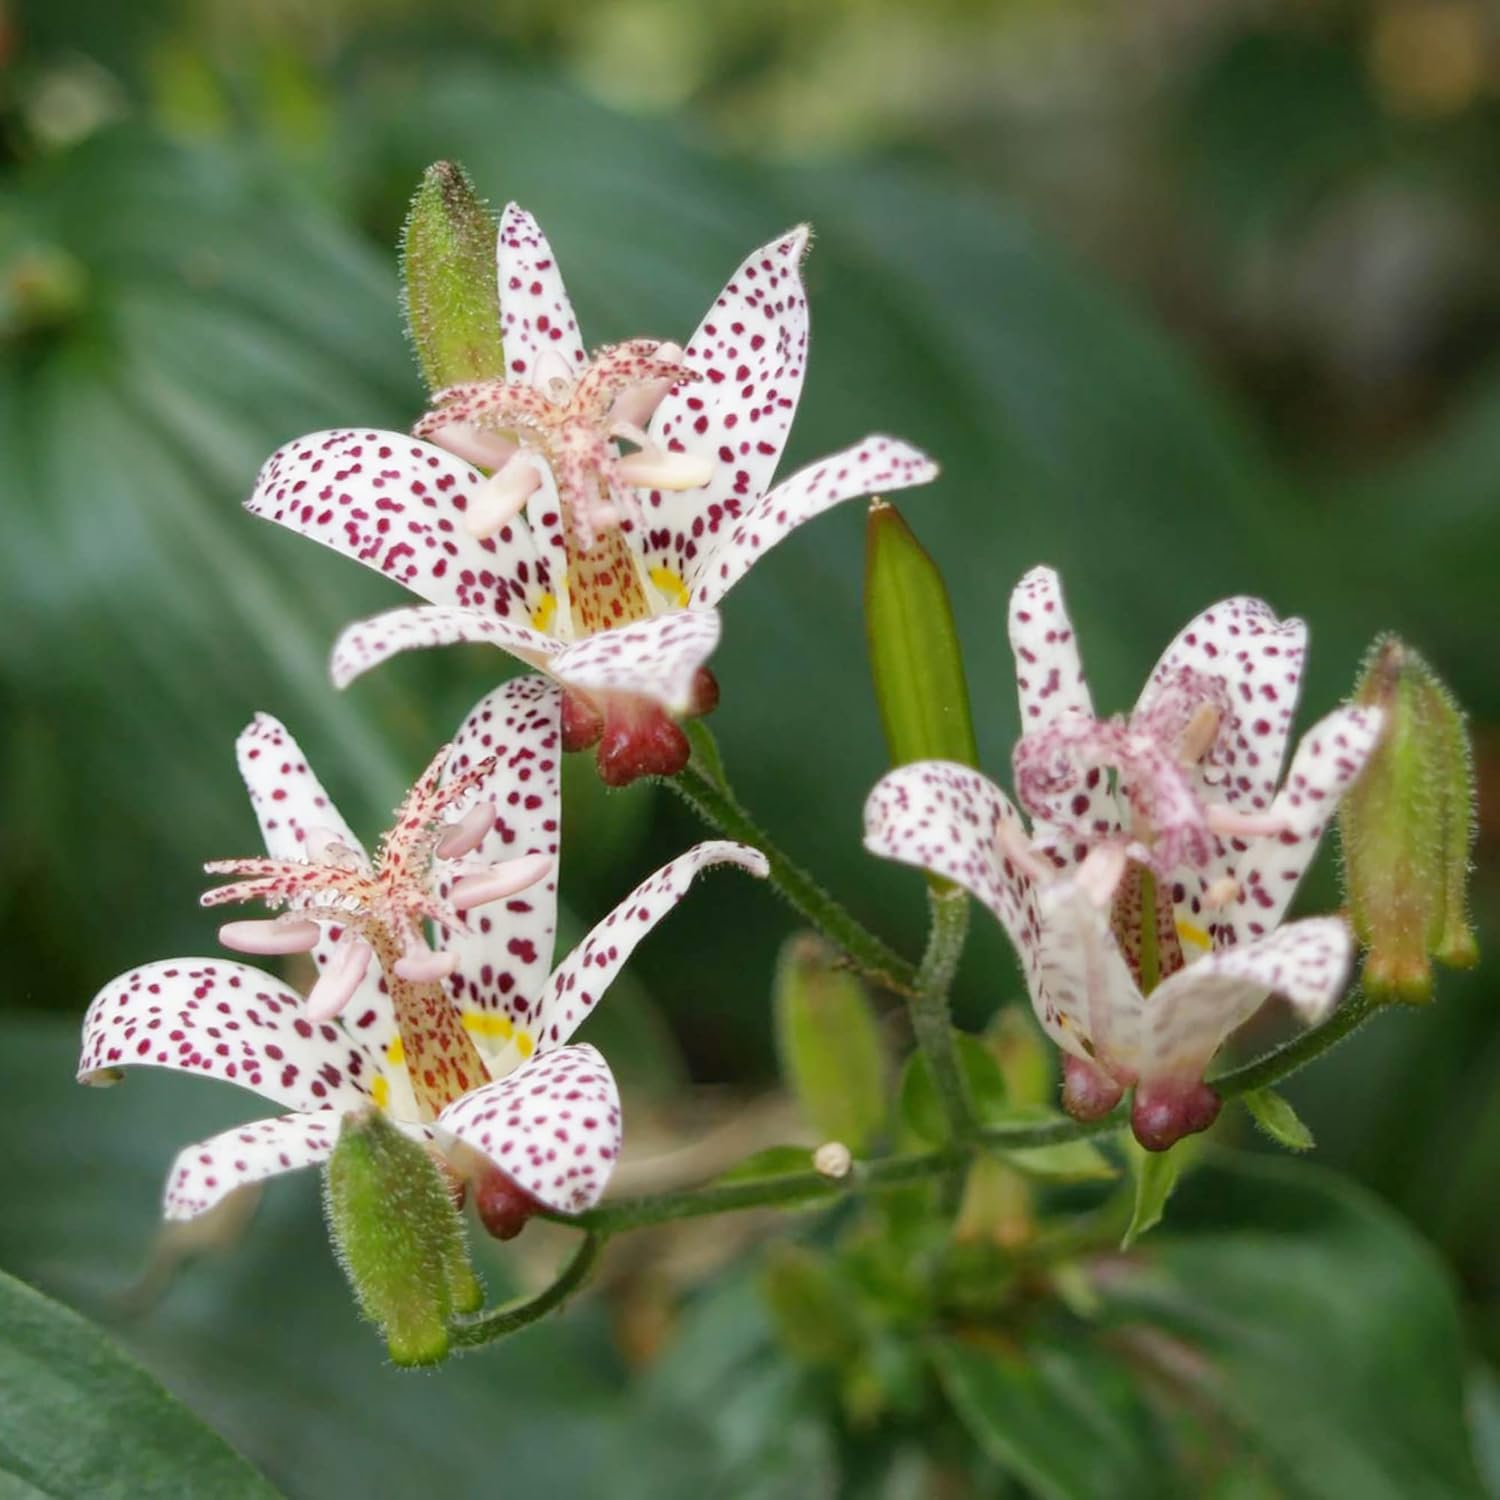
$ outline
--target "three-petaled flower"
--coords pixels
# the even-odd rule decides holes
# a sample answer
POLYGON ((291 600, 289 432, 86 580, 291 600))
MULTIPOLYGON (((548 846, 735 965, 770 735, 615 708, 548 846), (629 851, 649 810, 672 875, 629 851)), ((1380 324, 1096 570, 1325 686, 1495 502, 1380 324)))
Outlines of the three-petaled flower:
POLYGON ((440 391, 413 435, 359 429, 319 432, 284 446, 264 465, 247 507, 387 574, 429 602, 394 610, 348 628, 333 648, 333 675, 340 687, 400 650, 464 641, 491 642, 563 683, 565 748, 597 744, 601 775, 613 785, 686 765, 688 744, 671 716, 706 711, 717 695, 704 667, 721 631, 716 605, 760 557, 804 521, 845 499, 927 482, 937 474, 932 460, 903 442, 876 434, 771 486, 802 389, 808 338, 807 305, 799 271, 808 233, 803 227, 754 252, 737 270, 685 348, 641 338, 587 355, 551 248, 533 219, 512 203, 499 223, 497 259, 506 377, 440 391))
POLYGON ((575 1213, 598 1201, 622 1139, 618 1094, 607 1064, 593 1047, 568 1041, 642 938, 677 903, 700 870, 724 862, 764 875, 763 856, 741 844, 703 843, 650 876, 548 976, 555 929, 561 735, 559 689, 529 674, 495 689, 470 712, 449 749, 417 784, 372 865, 281 724, 259 715, 239 738, 239 760, 265 839, 269 857, 219 867, 245 880, 207 900, 267 898, 285 909, 274 922, 229 923, 221 934, 231 945, 260 952, 311 950, 322 972, 310 1004, 275 978, 238 962, 192 958, 153 963, 121 976, 96 995, 85 1020, 79 1080, 109 1083, 124 1066, 158 1066, 215 1077, 255 1090, 290 1112, 230 1130, 181 1152, 165 1189, 168 1218, 194 1218, 240 1186, 328 1159, 344 1112, 376 1104, 410 1135, 429 1143, 505 1222, 515 1223, 517 1201, 575 1213), (429 920, 436 930, 430 947, 421 928, 429 920))
POLYGON ((1277 926, 1339 797, 1361 770, 1380 732, 1379 712, 1345 706, 1324 717, 1301 741, 1280 791, 1278 782, 1305 654, 1306 630, 1301 621, 1281 621, 1258 599, 1229 599, 1202 612, 1168 646, 1128 720, 1097 721, 1056 575, 1040 567, 1027 575, 1012 595, 1010 622, 1024 732, 1016 753, 1018 792, 1034 819, 1030 832, 1002 790, 974 770, 938 761, 905 766, 881 780, 866 803, 866 843, 875 853, 943 875, 977 895, 1001 921, 1023 961, 1030 997, 1041 1024, 1064 1052, 1064 1104, 1081 1119, 1104 1114, 1134 1085, 1132 1124, 1141 1143, 1158 1150, 1213 1122, 1220 1103, 1202 1077, 1218 1046, 1273 993, 1287 998, 1304 1021, 1317 1021, 1338 1002, 1352 942, 1341 919, 1315 918, 1277 926))

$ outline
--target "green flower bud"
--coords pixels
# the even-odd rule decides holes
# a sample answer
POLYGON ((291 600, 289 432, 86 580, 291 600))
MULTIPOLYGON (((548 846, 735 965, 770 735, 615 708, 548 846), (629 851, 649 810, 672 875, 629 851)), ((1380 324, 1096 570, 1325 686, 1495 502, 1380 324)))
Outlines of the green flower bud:
POLYGON ((856 1155, 863 1155, 880 1135, 886 1119, 885 1079, 886 1059, 876 1019, 863 984, 826 943, 811 934, 800 934, 784 943, 776 970, 773 1000, 777 1042, 783 1071, 807 1119, 821 1139, 841 1142, 856 1155))
POLYGON ((428 1152, 393 1126, 377 1109, 365 1113, 347 1115, 325 1176, 325 1207, 335 1246, 363 1313, 382 1330, 393 1362, 404 1366, 436 1364, 448 1353, 450 1317, 478 1309, 483 1297, 469 1261, 462 1225, 442 1173, 428 1152))
POLYGON ((1366 993, 1375 1001, 1427 1002, 1432 995, 1431 957, 1451 967, 1469 967, 1478 960, 1477 944, 1467 913, 1467 878, 1476 826, 1473 766, 1463 714, 1444 685, 1416 652, 1392 636, 1376 641, 1356 693, 1356 702, 1379 706, 1386 715, 1382 738, 1360 779, 1346 795, 1339 815, 1347 898, 1355 930, 1366 949, 1363 978, 1366 993))
POLYGON ((868 512, 865 605, 867 640, 876 696, 893 765, 928 759, 943 759, 975 767, 978 759, 962 658, 947 592, 938 568, 893 506, 874 499, 868 512))
POLYGON ((434 392, 463 381, 503 378, 505 372, 496 273, 496 226, 461 166, 441 161, 428 168, 415 195, 402 234, 405 315, 409 336, 428 386, 434 392))

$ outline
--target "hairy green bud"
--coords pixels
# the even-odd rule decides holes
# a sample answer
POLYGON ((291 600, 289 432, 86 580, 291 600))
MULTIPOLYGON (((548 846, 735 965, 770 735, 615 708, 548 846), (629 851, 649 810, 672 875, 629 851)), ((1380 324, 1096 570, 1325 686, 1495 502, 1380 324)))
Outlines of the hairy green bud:
POLYGON ((1427 1002, 1433 993, 1431 958, 1451 967, 1469 967, 1478 960, 1477 943, 1467 915, 1467 881, 1476 826, 1473 764, 1463 715, 1447 688, 1418 654, 1393 636, 1375 642, 1355 696, 1356 702, 1380 707, 1386 717, 1381 740, 1358 782, 1345 797, 1339 815, 1347 898, 1356 933, 1366 948, 1363 978, 1366 993, 1375 1001, 1427 1002))
POLYGON ((434 392, 463 381, 503 378, 505 372, 496 271, 496 227, 464 170, 452 162, 439 162, 428 168, 414 197, 403 231, 401 246, 404 280, 404 309, 408 332, 427 385, 434 392))
POLYGON ((347 1115, 325 1176, 325 1207, 335 1246, 363 1313, 383 1332, 393 1362, 404 1366, 436 1364, 449 1352, 449 1318, 478 1309, 483 1294, 470 1264, 462 1224, 441 1171, 426 1150, 403 1134, 377 1110, 347 1115))

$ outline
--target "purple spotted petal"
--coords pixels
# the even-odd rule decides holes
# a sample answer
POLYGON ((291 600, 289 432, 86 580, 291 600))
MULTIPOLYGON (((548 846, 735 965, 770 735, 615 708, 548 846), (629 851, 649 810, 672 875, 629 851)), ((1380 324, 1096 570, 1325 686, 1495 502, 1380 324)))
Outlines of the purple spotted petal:
POLYGON ((620 1108, 616 1084, 602 1056, 591 1046, 577 1045, 538 1054, 506 1077, 469 1093, 443 1110, 434 1126, 440 1138, 451 1137, 489 1159, 525 1191, 551 1209, 572 1214, 592 1207, 600 1199, 618 1156, 621 1140, 620 1108))
POLYGON ((509 380, 539 385, 555 374, 573 380, 585 368, 586 356, 574 313, 551 246, 534 218, 514 203, 508 204, 501 218, 497 242, 497 269, 503 346, 509 380))
POLYGON ((330 670, 335 686, 342 688, 392 657, 405 651, 461 643, 483 643, 498 646, 531 667, 545 669, 561 648, 558 641, 530 627, 493 617, 477 610, 442 606, 415 606, 393 609, 349 626, 340 634, 331 653, 330 670))
MULTIPOLYGON (((506 682, 477 703, 458 731, 444 776, 445 783, 490 756, 498 756, 496 770, 474 796, 495 803, 496 822, 482 845, 462 863, 480 865, 535 854, 558 855, 560 819, 560 694, 553 682, 531 675, 506 682)), ((557 872, 521 893, 473 910, 469 917, 471 933, 443 935, 439 945, 459 956, 459 968, 447 983, 456 1005, 464 1014, 504 1016, 513 1024, 529 1025, 551 963, 556 922, 557 872)), ((470 1027, 482 1049, 493 1050, 506 1039, 502 1030, 480 1024, 470 1027)), ((439 890, 445 898, 450 884, 444 879, 439 890)))
POLYGON ((809 315, 799 267, 809 239, 805 225, 754 251, 732 276, 686 347, 684 364, 700 378, 673 389, 659 407, 648 431, 666 449, 710 458, 716 468, 707 486, 683 493, 641 492, 646 521, 643 549, 651 566, 662 565, 685 577, 700 549, 704 529, 736 516, 769 489, 796 411, 805 374, 809 315))
POLYGON ((547 668, 559 682, 590 692, 631 694, 647 698, 663 705, 670 713, 682 713, 692 704, 695 674, 713 653, 720 637, 721 621, 716 609, 696 608, 679 610, 592 635, 561 649, 547 668))
POLYGON ((710 538, 691 563, 686 578, 696 605, 716 604, 760 558, 796 528, 841 501, 931 482, 939 472, 936 464, 921 451, 897 439, 877 434, 798 472, 750 505, 736 522, 726 522, 715 540, 710 538))
POLYGON ((1224 775, 1212 791, 1214 798, 1242 809, 1264 810, 1274 797, 1299 689, 1306 648, 1306 625, 1298 618, 1280 622, 1267 604, 1257 599, 1238 596, 1211 606, 1189 623, 1167 649, 1150 676, 1135 710, 1136 717, 1148 715, 1157 696, 1185 670, 1221 680, 1227 689, 1229 722, 1221 727, 1213 758, 1224 775))
POLYGON ((1352 947, 1349 930, 1338 918, 1316 918, 1289 924, 1258 941, 1219 951, 1179 971, 1164 982, 1148 998, 1131 1060, 1142 1078, 1198 1078, 1223 1041, 1258 1010, 1269 993, 1289 1000, 1301 1019, 1310 1025, 1324 1018, 1336 1004, 1345 984, 1352 947))
POLYGON ((1054 569, 1036 566, 1023 577, 1012 592, 1009 608, 1009 639, 1015 661, 1022 734, 1042 728, 1069 710, 1090 719, 1095 713, 1083 669, 1076 634, 1064 602, 1060 579, 1054 569))
POLYGON ((769 872, 764 856, 752 848, 732 842, 713 841, 700 844, 649 876, 587 936, 557 968, 541 1000, 537 1039, 539 1050, 562 1045, 588 1015, 643 938, 681 900, 697 875, 713 866, 731 864, 762 878, 769 872))
POLYGON ((164 1216, 169 1220, 189 1220, 209 1210, 235 1189, 284 1173, 327 1161, 337 1141, 342 1117, 339 1111, 327 1109, 312 1113, 302 1112, 254 1121, 182 1149, 169 1172, 164 1198, 164 1216))
POLYGON ((528 620, 546 590, 538 576, 537 554, 525 524, 510 524, 494 538, 476 539, 465 527, 461 516, 484 478, 480 471, 438 447, 395 432, 345 428, 310 434, 282 447, 264 464, 246 508, 253 514, 280 524, 386 575, 431 603, 472 608, 502 619, 528 620))
POLYGON ((300 996, 266 974, 240 963, 189 958, 152 963, 120 976, 95 996, 84 1021, 78 1077, 85 1083, 125 1066, 158 1066, 235 1083, 291 1109, 351 1108, 366 1103, 378 1068, 366 1047, 335 1024, 310 1022, 303 1016, 300 996))

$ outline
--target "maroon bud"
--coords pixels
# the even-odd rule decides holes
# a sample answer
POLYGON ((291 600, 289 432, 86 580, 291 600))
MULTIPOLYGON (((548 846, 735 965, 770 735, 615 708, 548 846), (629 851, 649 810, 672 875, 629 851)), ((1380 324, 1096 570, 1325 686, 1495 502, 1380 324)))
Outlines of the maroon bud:
POLYGON ((605 727, 605 719, 592 700, 572 690, 565 690, 562 697, 561 716, 562 743, 565 751, 572 752, 586 749, 597 743, 605 727))
POLYGON ((686 711, 686 717, 699 717, 709 714, 717 707, 720 700, 720 689, 714 674, 706 667, 699 667, 694 674, 689 705, 686 711))
POLYGON ((1138 1142, 1149 1151, 1165 1151, 1185 1136, 1206 1130, 1216 1121, 1222 1102, 1217 1094, 1202 1081, 1165 1081, 1138 1086, 1132 1105, 1132 1130, 1138 1142))
POLYGON ((1118 1105, 1123 1093, 1122 1085, 1095 1065, 1072 1054, 1066 1054, 1063 1065, 1062 1104, 1065 1111, 1074 1118, 1083 1121, 1095 1120, 1106 1115, 1118 1105))
POLYGON ((541 1204, 498 1168, 490 1167, 474 1181, 473 1197, 476 1212, 487 1231, 495 1238, 506 1242, 518 1235, 541 1204))
POLYGON ((598 746, 597 763, 601 781, 612 787, 623 787, 644 776, 674 776, 685 767, 692 753, 689 742, 679 727, 659 706, 640 699, 612 701, 598 746))

